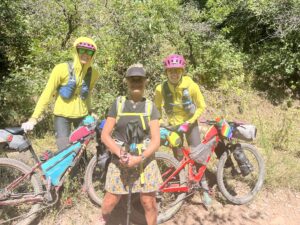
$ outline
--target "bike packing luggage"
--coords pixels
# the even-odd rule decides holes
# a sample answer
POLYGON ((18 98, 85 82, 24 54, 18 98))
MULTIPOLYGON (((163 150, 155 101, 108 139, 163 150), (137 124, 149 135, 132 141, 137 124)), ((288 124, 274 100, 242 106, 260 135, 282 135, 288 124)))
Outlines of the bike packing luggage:
POLYGON ((72 166, 75 157, 81 148, 81 144, 82 143, 78 142, 57 153, 51 158, 41 165, 41 167, 46 177, 46 178, 51 180, 52 185, 56 186, 59 185, 60 180, 61 178, 64 174, 67 169, 72 166))
POLYGON ((235 138, 246 141, 252 141, 256 138, 256 134, 257 130, 255 126, 250 124, 243 124, 245 125, 240 125, 235 128, 233 132, 233 138, 235 138))
POLYGON ((5 130, 1 129, 0 130, 0 149, 2 149, 6 147, 10 150, 24 151, 24 150, 28 149, 28 148, 30 145, 29 141, 23 136, 18 134, 13 134, 15 128, 6 128, 5 130))
POLYGON ((198 163, 203 164, 205 165, 208 157, 211 153, 211 150, 212 146, 216 144, 216 138, 214 137, 206 143, 201 143, 197 146, 195 147, 191 147, 190 158, 194 160, 194 161, 198 163))

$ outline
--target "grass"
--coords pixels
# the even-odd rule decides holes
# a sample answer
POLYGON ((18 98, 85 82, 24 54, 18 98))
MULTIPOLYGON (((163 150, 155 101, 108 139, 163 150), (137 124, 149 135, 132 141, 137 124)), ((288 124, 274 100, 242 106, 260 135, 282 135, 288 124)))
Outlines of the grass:
POLYGON ((276 187, 287 188, 300 191, 300 150, 298 146, 300 146, 300 106, 299 101, 295 101, 292 107, 288 107, 286 103, 276 106, 273 105, 258 93, 245 90, 238 95, 236 93, 223 93, 217 92, 212 93, 204 92, 204 96, 207 102, 208 108, 204 116, 208 119, 212 119, 218 116, 222 115, 229 120, 241 120, 256 125, 258 131, 257 138, 253 144, 260 150, 264 158, 266 166, 266 174, 265 187, 270 188, 276 187), (223 95, 222 98, 218 96, 223 95))

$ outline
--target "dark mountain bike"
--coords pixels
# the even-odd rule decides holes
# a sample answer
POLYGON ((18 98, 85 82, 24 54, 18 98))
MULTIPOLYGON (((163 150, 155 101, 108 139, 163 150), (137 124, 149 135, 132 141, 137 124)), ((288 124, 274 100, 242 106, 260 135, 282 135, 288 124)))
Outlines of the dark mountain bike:
MULTIPOLYGON (((59 191, 70 173, 86 153, 87 148, 96 135, 96 140, 99 140, 98 132, 101 127, 99 127, 96 120, 92 116, 88 116, 83 120, 83 124, 72 133, 69 139, 70 145, 66 148, 52 155, 45 156, 43 162, 38 158, 29 140, 24 132, 22 128, 8 128, 1 130, 2 134, 7 134, 6 139, 6 147, 2 145, 3 149, 21 151, 30 151, 35 161, 35 165, 31 167, 18 160, 9 158, 0 158, 0 224, 10 224, 27 225, 37 218, 40 212, 54 205, 59 199, 59 191)), ((95 155, 102 155, 98 153, 95 155)))

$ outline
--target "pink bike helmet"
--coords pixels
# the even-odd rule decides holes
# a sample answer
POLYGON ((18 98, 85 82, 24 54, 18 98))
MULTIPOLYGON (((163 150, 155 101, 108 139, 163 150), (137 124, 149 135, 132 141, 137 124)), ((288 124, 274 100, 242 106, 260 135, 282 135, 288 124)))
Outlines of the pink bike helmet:
POLYGON ((180 68, 184 69, 185 67, 185 60, 183 56, 181 55, 176 54, 172 54, 168 56, 164 59, 164 63, 165 69, 174 68, 180 68))
POLYGON ((83 48, 90 49, 94 51, 96 51, 96 49, 93 45, 86 42, 79 42, 76 47, 79 48, 83 48))

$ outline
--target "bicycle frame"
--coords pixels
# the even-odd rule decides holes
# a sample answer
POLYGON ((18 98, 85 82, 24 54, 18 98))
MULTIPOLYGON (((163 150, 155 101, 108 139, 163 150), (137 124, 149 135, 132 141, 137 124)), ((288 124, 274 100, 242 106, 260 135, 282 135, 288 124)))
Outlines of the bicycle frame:
MULTIPOLYGON (((5 189, 7 192, 11 192, 20 184, 25 180, 35 173, 38 174, 37 171, 39 171, 42 175, 38 177, 41 178, 43 185, 47 187, 46 188, 47 191, 51 189, 51 187, 54 187, 56 192, 59 191, 65 180, 82 156, 85 151, 87 147, 87 146, 92 139, 95 133, 94 129, 88 136, 83 139, 83 142, 80 148, 80 149, 74 158, 73 163, 73 164, 64 171, 63 175, 60 180, 59 185, 55 186, 52 185, 46 178, 42 169, 41 170, 41 165, 43 164, 38 158, 31 145, 30 146, 30 151, 32 154, 36 162, 36 164, 32 167, 31 171, 27 173, 22 175, 15 180, 6 187, 5 189)), ((43 197, 45 196, 35 195, 29 195, 25 193, 24 193, 21 198, 20 198, 13 200, 7 200, 1 201, 0 199, 0 206, 15 205, 23 203, 28 203, 33 202, 31 203, 43 202, 45 198, 43 197)), ((0 198, 1 200, 1 196, 0 194, 0 198)))
MULTIPOLYGON (((180 163, 180 166, 170 175, 168 177, 163 183, 160 187, 159 190, 162 192, 190 192, 192 188, 188 185, 181 186, 183 185, 179 184, 172 184, 168 186, 168 182, 169 182, 181 171, 187 166, 188 168, 188 184, 191 182, 195 183, 199 183, 202 178, 204 173, 211 158, 211 155, 214 153, 216 145, 213 145, 210 150, 211 151, 204 164, 200 167, 196 173, 194 172, 193 167, 195 165, 195 161, 194 160, 190 158, 189 153, 190 155, 190 148, 183 147, 182 146, 180 150, 183 152, 183 158, 180 163)), ((216 137, 216 143, 218 143, 220 139, 217 128, 215 126, 211 126, 207 132, 203 140, 202 139, 202 143, 206 143, 213 138, 216 137)), ((162 176, 163 177, 169 173, 168 169, 162 176)))

